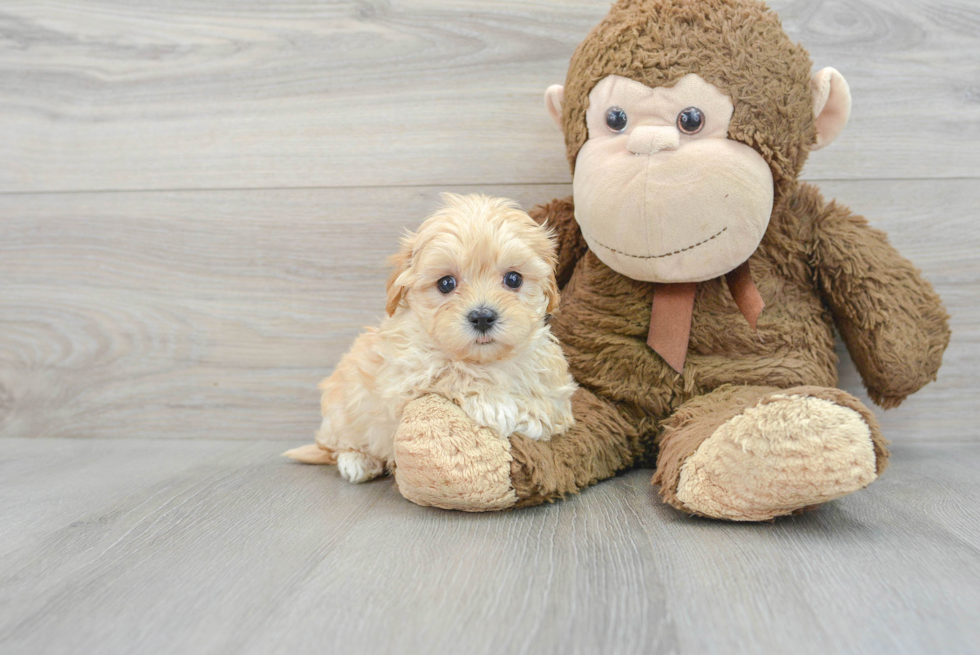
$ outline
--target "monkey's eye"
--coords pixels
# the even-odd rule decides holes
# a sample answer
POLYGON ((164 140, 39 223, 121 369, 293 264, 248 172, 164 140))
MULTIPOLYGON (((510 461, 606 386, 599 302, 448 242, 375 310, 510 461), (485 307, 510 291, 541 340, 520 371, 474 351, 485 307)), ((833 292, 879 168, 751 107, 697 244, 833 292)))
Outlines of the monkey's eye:
POLYGON ((679 130, 685 134, 692 135, 700 132, 704 126, 705 118, 701 110, 695 107, 689 107, 681 112, 677 118, 677 125, 679 130))
POLYGON ((438 280, 437 285, 438 290, 443 294, 450 294, 456 287, 456 279, 452 276, 444 276, 438 280))
POLYGON ((621 132, 626 128, 628 120, 626 112, 621 107, 612 107, 607 110, 605 119, 607 126, 612 132, 621 132))
POLYGON ((521 287, 523 280, 521 274, 515 271, 506 273, 503 279, 505 286, 515 290, 521 287))

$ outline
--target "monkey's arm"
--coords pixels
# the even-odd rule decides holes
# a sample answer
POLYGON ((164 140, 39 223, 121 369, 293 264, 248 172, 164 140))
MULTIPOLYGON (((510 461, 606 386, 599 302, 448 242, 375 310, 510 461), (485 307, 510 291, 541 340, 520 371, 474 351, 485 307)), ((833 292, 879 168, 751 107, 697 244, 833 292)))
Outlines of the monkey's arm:
POLYGON ((574 217, 574 206, 571 197, 563 199, 556 199, 545 205, 540 205, 532 209, 529 213, 532 218, 540 224, 545 224, 554 231, 557 243, 557 257, 556 276, 559 289, 564 287, 571 275, 578 260, 584 255, 588 248, 574 217))
POLYGON ((896 407, 908 396, 935 379, 950 337, 949 318, 938 295, 917 269, 891 246, 884 233, 869 226, 864 218, 851 213, 849 209, 834 202, 826 204, 821 201, 815 208, 811 261, 823 299, 832 311, 838 329, 864 381, 871 399, 884 408, 896 407))

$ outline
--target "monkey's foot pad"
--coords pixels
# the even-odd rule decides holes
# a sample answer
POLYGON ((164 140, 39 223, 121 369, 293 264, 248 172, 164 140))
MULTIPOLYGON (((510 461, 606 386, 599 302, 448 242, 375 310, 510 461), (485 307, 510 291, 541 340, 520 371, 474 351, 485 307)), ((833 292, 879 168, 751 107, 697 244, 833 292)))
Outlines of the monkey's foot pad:
POLYGON ((868 425, 858 412, 825 399, 801 395, 775 394, 718 427, 685 462, 680 473, 677 496, 687 508, 705 516, 740 521, 766 520, 844 496, 868 485, 876 478, 876 457, 868 425))
POLYGON ((394 476, 400 493, 407 499, 419 505, 474 512, 499 510, 513 507, 518 500, 511 482, 511 461, 510 442, 486 428, 479 428, 458 406, 439 395, 428 395, 409 403, 406 407, 401 424, 396 432, 394 444, 395 461, 394 476))

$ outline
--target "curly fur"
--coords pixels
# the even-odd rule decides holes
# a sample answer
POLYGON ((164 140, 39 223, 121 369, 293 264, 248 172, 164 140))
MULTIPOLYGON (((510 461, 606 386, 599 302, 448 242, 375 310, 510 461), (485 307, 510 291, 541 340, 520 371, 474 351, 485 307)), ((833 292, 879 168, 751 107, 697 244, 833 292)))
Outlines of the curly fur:
MULTIPOLYGON (((516 432, 532 439, 547 439, 566 430, 573 424, 570 399, 575 388, 559 345, 545 319, 558 301, 553 271, 554 245, 548 232, 510 201, 485 197, 445 195, 446 206, 427 219, 416 233, 404 238, 401 251, 392 258, 394 269, 388 283, 388 318, 359 336, 330 377, 321 382, 323 422, 315 440, 320 449, 336 456, 319 459, 336 463, 347 480, 358 483, 379 475, 393 462, 393 438, 407 403, 426 394, 438 394, 459 405, 472 420, 504 437, 516 432), (500 316, 486 336, 475 331, 466 316, 477 307, 492 307, 500 316), (504 287, 502 277, 511 270, 521 273, 524 283, 516 290, 504 287), (453 274, 458 286, 447 295, 435 289, 438 279, 453 274)), ((303 449, 286 453, 302 462, 323 463, 303 449)))

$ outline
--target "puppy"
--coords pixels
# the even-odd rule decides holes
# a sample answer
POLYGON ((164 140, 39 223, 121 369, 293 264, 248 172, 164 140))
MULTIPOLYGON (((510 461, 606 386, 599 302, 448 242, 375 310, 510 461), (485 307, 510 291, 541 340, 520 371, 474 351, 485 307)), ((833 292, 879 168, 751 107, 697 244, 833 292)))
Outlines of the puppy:
POLYGON ((503 439, 515 433, 537 440, 562 433, 572 425, 571 396, 576 388, 558 343, 547 325, 547 316, 558 308, 558 291, 553 269, 556 263, 555 245, 549 232, 535 222, 512 201, 484 196, 443 194, 444 206, 403 239, 400 251, 390 260, 394 267, 387 284, 387 319, 360 335, 332 374, 321 383, 323 420, 315 444, 283 453, 306 463, 336 463, 341 475, 351 483, 364 482, 382 474, 393 462, 393 438, 406 403, 425 394, 438 393, 456 404, 478 424, 492 429, 503 439))

